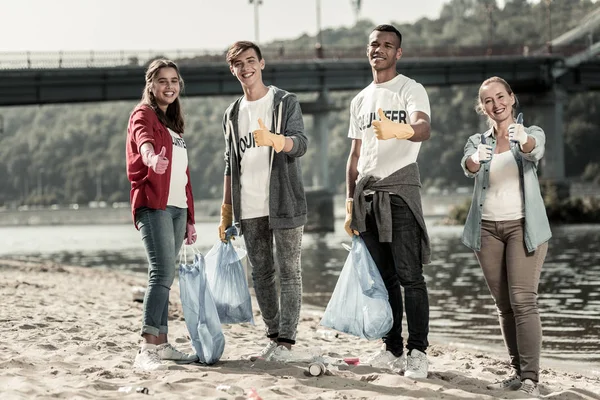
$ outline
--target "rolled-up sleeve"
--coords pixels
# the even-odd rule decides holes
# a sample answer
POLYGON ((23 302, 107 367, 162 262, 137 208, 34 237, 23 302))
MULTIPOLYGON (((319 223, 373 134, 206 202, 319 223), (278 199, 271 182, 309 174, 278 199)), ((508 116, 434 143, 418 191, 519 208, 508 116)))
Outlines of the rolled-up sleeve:
POLYGON ((529 153, 520 152, 521 156, 525 159, 529 161, 537 163, 541 160, 544 155, 545 151, 545 144, 546 140, 544 131, 540 127, 532 125, 532 126, 524 128, 527 135, 532 136, 535 140, 535 146, 531 152, 529 153))
POLYGON ((477 151, 478 144, 475 144, 474 137, 477 137, 481 135, 475 135, 470 137, 464 147, 464 155, 461 161, 461 166, 465 175, 470 178, 473 178, 480 172, 478 171, 474 173, 468 170, 466 163, 467 159, 477 151))
POLYGON ((154 123, 155 116, 154 111, 146 107, 142 107, 134 112, 131 118, 130 130, 132 139, 136 145, 138 151, 143 144, 149 142, 155 147, 155 140, 154 123))

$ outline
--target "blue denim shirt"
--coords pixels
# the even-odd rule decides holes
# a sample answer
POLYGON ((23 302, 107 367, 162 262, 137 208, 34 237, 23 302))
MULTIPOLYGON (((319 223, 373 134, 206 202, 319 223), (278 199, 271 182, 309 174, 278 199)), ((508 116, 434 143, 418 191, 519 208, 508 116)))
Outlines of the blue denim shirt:
MULTIPOLYGON (((521 195, 523 199, 525 218, 525 225, 524 240, 528 252, 532 252, 541 244, 548 241, 551 237, 551 231, 540 189, 537 173, 537 164, 544 154, 545 148, 545 135, 542 129, 536 126, 525 127, 526 133, 534 138, 536 142, 534 149, 529 153, 523 153, 518 145, 511 146, 511 151, 518 165, 520 180, 521 195)), ((490 129, 484 133, 472 135, 468 140, 464 148, 464 155, 460 163, 466 176, 475 179, 472 201, 463 232, 462 241, 468 247, 476 251, 481 250, 481 229, 482 211, 489 182, 489 176, 490 166, 494 158, 487 163, 481 165, 480 170, 472 174, 466 167, 466 159, 476 152, 483 135, 487 144, 492 146, 494 152, 497 142, 490 129)))

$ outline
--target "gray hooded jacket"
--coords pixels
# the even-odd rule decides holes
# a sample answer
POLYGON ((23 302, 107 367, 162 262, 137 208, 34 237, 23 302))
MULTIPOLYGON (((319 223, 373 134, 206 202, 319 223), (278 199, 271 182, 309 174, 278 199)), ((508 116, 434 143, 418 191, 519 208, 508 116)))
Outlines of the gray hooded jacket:
MULTIPOLYGON (((301 109, 296 95, 276 87, 270 86, 275 89, 273 109, 273 126, 268 128, 272 133, 281 134, 293 140, 293 147, 289 153, 282 152, 276 153, 271 147, 270 154, 269 221, 271 229, 290 229, 304 225, 307 220, 307 206, 299 157, 305 154, 307 148, 308 140, 304 133, 304 127, 301 109)), ((240 97, 227 108, 223 120, 223 129, 226 144, 224 156, 225 162, 225 176, 231 176, 231 188, 233 215, 233 220, 241 236, 240 220, 244 218, 241 214, 241 188, 240 184, 241 160, 237 146, 239 140, 238 117, 240 101, 244 97, 240 97)))

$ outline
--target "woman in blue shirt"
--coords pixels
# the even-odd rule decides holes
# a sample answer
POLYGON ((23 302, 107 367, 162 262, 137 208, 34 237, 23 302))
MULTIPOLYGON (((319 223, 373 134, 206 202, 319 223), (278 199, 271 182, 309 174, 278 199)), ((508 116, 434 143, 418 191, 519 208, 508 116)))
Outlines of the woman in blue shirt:
POLYGON ((463 243, 474 250, 497 308, 501 330, 509 354, 512 372, 506 380, 489 385, 488 389, 520 390, 532 396, 539 395, 538 382, 542 332, 537 302, 537 293, 541 268, 545 258, 551 233, 537 177, 537 166, 544 153, 545 137, 543 130, 536 126, 525 127, 519 117, 515 122, 515 105, 518 101, 506 80, 493 76, 480 85, 477 108, 478 113, 487 116, 490 129, 484 133, 472 135, 466 143, 461 165, 466 175, 475 179, 473 197, 462 238, 463 243))

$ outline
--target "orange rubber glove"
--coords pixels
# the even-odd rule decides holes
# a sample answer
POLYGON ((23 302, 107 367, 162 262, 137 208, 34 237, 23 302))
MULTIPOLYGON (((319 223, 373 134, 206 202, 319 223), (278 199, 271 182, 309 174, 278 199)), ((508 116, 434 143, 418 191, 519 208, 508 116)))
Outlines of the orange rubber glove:
POLYGON ((285 136, 271 133, 265 125, 260 117, 258 120, 259 125, 259 129, 253 131, 254 140, 258 146, 272 146, 277 153, 282 151, 285 145, 285 136))
POLYGON ((386 140, 394 138, 399 139, 407 139, 411 138, 414 134, 414 130, 410 124, 408 124, 393 122, 385 116, 383 110, 379 107, 378 112, 381 121, 373 121, 372 124, 374 128, 374 133, 379 140, 386 140))
POLYGON ((344 228, 347 233, 351 237, 354 235, 359 235, 359 232, 350 228, 351 223, 352 221, 353 199, 347 199, 346 202, 346 216, 344 224, 344 228))
MULTIPOLYGON (((232 204, 222 204, 221 209, 221 217, 219 227, 218 226, 220 240, 224 243, 228 242, 226 238, 226 229, 232 225, 232 204)), ((236 240, 232 235, 231 239, 236 240)))

